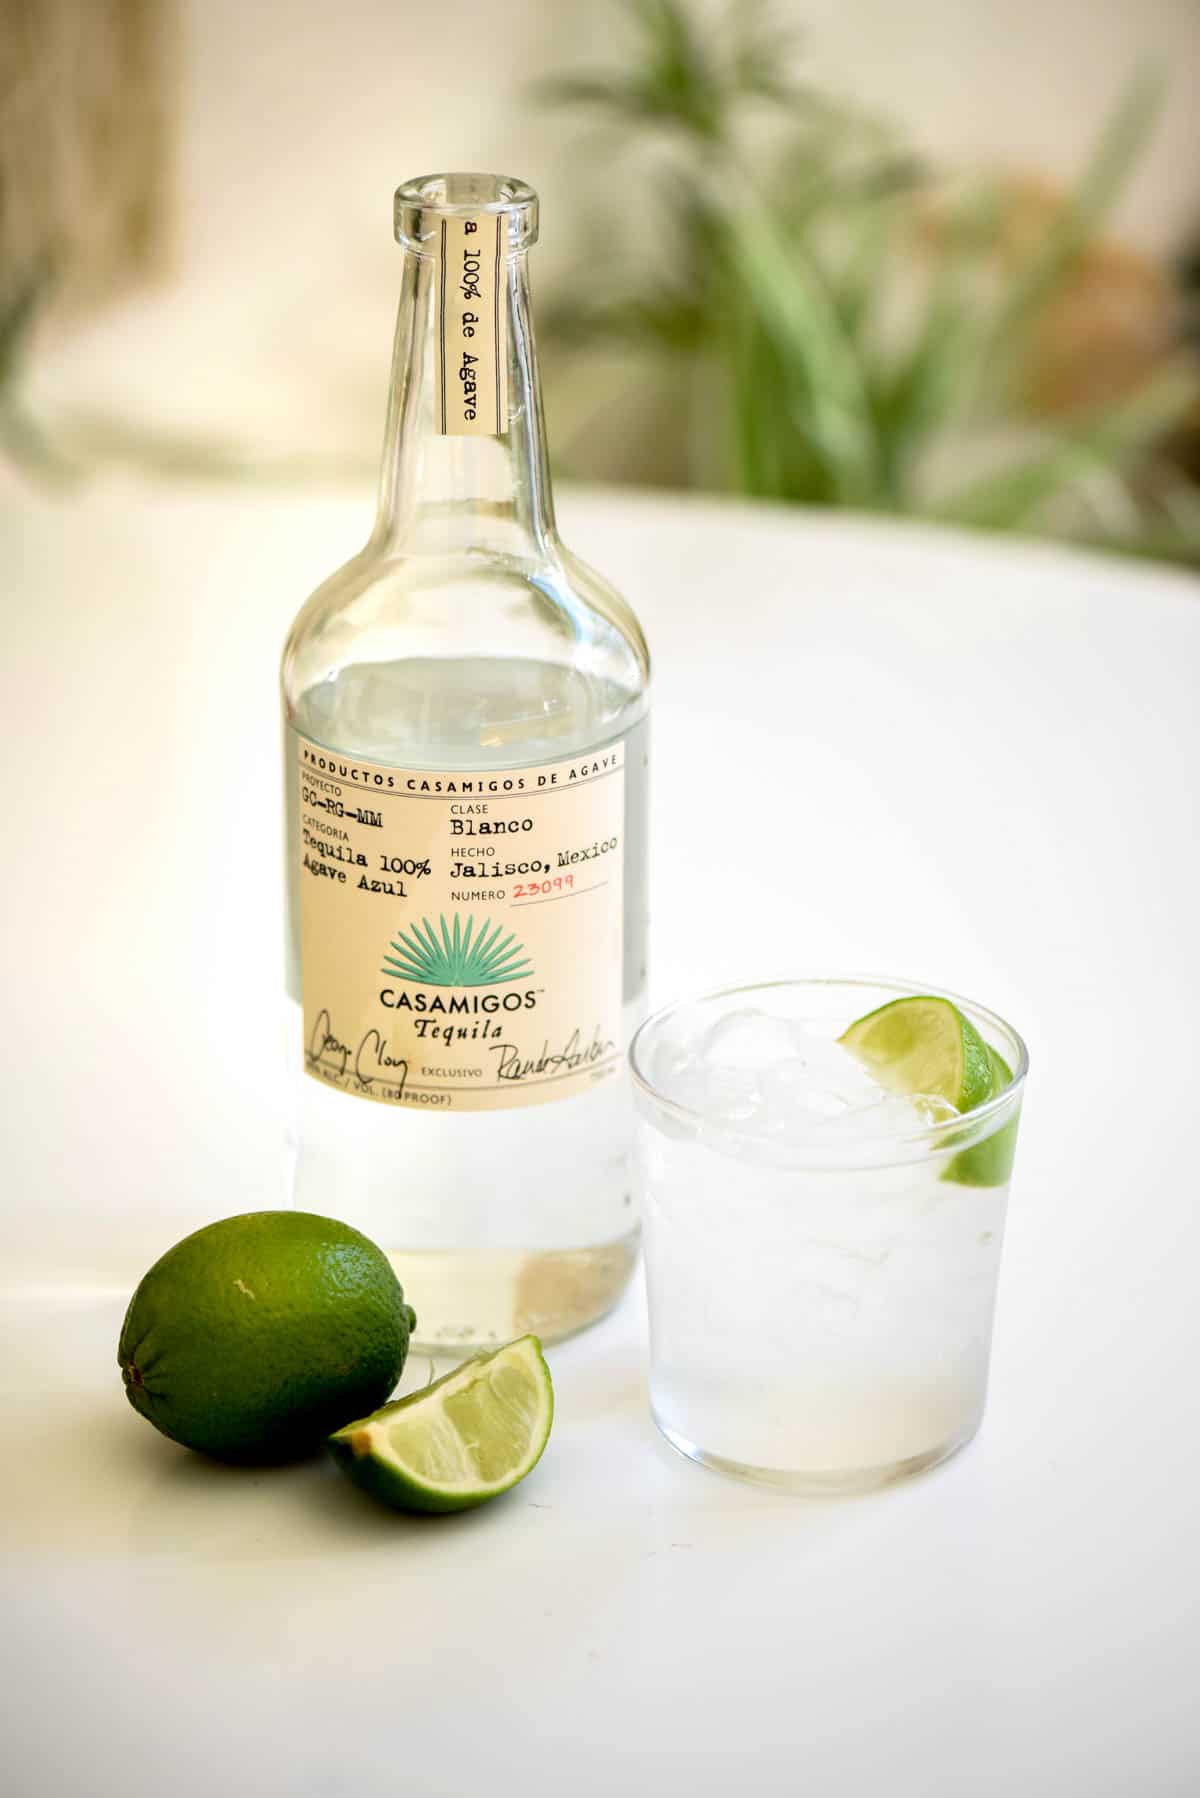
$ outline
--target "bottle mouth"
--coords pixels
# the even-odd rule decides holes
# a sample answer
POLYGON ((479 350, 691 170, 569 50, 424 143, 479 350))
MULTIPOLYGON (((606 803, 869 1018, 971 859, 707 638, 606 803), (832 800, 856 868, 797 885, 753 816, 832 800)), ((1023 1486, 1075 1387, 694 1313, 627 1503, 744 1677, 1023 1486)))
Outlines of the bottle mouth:
POLYGON ((394 226, 396 239, 406 248, 420 254, 431 254, 438 221, 446 217, 487 215, 505 217, 507 226, 507 247, 510 254, 525 250, 538 240, 538 197, 530 186, 518 178, 479 172, 454 172, 417 177, 400 184, 394 196, 394 226))

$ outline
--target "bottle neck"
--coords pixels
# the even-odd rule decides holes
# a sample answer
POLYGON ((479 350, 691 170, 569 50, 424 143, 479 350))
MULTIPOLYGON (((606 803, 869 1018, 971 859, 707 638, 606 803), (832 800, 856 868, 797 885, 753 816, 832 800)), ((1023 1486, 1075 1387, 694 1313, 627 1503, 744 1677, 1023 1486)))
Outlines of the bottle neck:
POLYGON ((472 552, 545 560, 552 552, 555 524, 531 312, 527 256, 524 250, 499 257, 496 293, 490 296, 498 349, 506 374, 500 405, 508 429, 501 434, 456 434, 446 429, 447 402, 462 409, 464 387, 461 356, 456 355, 452 332, 447 354, 446 296, 455 299, 453 280, 437 255, 406 247, 396 331, 378 510, 371 546, 379 553, 446 557, 472 552))

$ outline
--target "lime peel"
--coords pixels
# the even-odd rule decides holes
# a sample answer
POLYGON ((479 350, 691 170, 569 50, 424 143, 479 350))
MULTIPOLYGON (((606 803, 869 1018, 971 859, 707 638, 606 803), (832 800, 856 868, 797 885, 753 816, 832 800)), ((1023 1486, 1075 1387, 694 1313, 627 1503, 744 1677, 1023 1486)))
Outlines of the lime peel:
POLYGON ((342 1421, 386 1399, 403 1371, 415 1315, 384 1252, 359 1232, 334 1219, 291 1210, 250 1213, 218 1220, 176 1243, 142 1278, 128 1306, 118 1345, 118 1360, 129 1403, 157 1429, 185 1447, 231 1463, 270 1463, 312 1454, 342 1421))

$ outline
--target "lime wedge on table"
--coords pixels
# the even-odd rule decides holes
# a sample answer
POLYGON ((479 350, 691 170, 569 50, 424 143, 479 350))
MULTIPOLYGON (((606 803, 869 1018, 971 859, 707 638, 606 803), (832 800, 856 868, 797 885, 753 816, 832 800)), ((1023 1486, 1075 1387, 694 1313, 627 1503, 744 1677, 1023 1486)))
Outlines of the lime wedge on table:
MULTIPOLYGON (((853 1022, 838 1040, 867 1067, 885 1090, 898 1093, 938 1095, 962 1113, 968 1113, 1002 1092, 1013 1081, 1010 1067, 952 1002, 936 996, 916 996, 893 1001, 853 1022)), ((1010 1175, 1018 1121, 1015 1116, 986 1139, 962 1151, 946 1168, 943 1177, 961 1184, 981 1186, 1003 1185, 1010 1175)))
POLYGON ((438 1513, 468 1508, 510 1489, 532 1470, 546 1446, 553 1417, 553 1390, 538 1338, 529 1334, 492 1353, 477 1356, 429 1386, 340 1429, 327 1443, 333 1457, 353 1482, 394 1509, 438 1513))

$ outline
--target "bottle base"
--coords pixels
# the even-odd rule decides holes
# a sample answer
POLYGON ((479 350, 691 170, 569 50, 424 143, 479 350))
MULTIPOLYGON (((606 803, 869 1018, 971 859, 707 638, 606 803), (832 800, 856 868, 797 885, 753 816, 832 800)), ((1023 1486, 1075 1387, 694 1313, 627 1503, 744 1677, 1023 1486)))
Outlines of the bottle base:
POLYGON ((388 1249, 388 1256, 418 1317, 411 1348, 436 1355, 491 1349, 529 1332, 548 1345, 588 1328, 612 1309, 627 1286, 638 1258, 639 1230, 621 1238, 581 1249, 554 1251, 416 1251, 388 1249))

